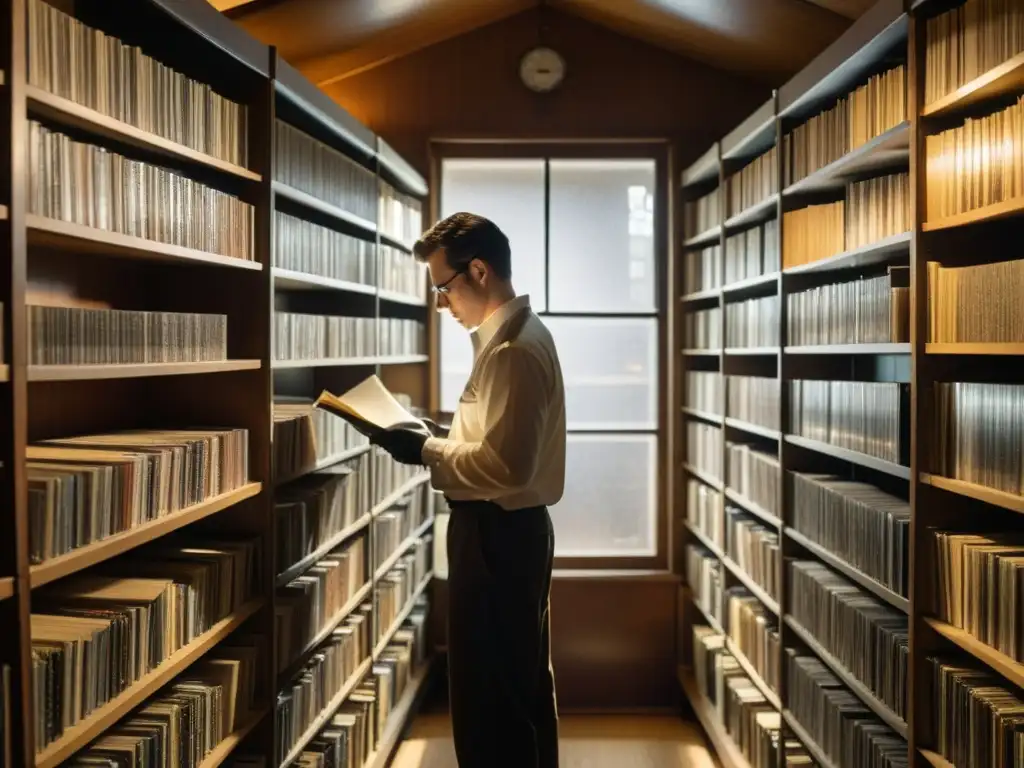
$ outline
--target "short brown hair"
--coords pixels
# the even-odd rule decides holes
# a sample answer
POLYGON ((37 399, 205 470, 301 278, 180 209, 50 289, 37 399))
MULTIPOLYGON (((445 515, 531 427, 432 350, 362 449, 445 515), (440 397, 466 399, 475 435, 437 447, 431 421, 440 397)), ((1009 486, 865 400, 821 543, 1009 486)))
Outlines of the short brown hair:
POLYGON ((482 216, 466 212, 458 212, 440 221, 418 239, 413 248, 414 255, 422 262, 442 247, 445 251, 447 263, 455 270, 465 269, 472 260, 479 259, 488 264, 499 278, 507 280, 511 277, 511 256, 508 238, 493 222, 482 216))

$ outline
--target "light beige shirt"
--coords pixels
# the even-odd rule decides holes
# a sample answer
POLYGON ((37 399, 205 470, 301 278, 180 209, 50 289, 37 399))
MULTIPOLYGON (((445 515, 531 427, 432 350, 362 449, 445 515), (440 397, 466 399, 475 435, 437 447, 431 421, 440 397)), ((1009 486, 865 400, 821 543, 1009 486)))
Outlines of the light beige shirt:
POLYGON ((532 310, 526 294, 504 304, 471 333, 474 352, 474 366, 464 390, 447 439, 428 438, 421 454, 431 473, 432 486, 454 500, 490 500, 509 510, 558 503, 564 490, 566 419, 562 373, 554 342, 548 329, 532 310))

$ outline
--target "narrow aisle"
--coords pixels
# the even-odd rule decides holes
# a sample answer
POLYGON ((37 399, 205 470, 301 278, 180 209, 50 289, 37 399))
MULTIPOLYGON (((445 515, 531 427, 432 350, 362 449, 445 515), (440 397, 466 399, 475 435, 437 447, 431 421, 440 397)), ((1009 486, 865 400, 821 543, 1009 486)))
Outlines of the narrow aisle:
MULTIPOLYGON (((718 764, 709 751, 699 725, 674 716, 566 715, 560 719, 560 768, 717 768, 718 764)), ((451 740, 450 720, 444 712, 420 714, 413 723, 392 764, 392 768, 457 768, 451 740)))

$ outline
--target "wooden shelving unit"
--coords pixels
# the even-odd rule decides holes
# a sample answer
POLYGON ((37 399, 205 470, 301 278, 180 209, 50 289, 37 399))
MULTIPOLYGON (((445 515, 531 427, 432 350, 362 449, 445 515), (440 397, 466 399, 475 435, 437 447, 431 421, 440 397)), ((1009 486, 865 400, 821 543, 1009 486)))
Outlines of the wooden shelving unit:
MULTIPOLYGON (((983 382, 1019 384, 1024 380, 1024 340, 1007 343, 932 343, 930 331, 929 262, 957 268, 1019 258, 1006 244, 1019 241, 1024 199, 1018 196, 948 216, 928 216, 928 137, 1004 109, 1024 93, 1024 53, 1018 53, 944 96, 925 103, 926 79, 942 68, 928 61, 936 39, 925 34, 928 22, 961 2, 879 0, 841 37, 746 120, 680 173, 680 204, 687 207, 717 189, 721 199, 719 224, 704 218, 700 232, 680 231, 678 261, 694 258, 708 245, 720 246, 718 284, 678 282, 676 339, 686 340, 687 317, 718 307, 722 349, 691 350, 682 342, 674 352, 682 385, 671 405, 681 423, 673 450, 680 477, 672 522, 684 556, 675 565, 686 581, 686 551, 692 545, 715 564, 705 592, 693 584, 681 588, 680 611, 725 638, 727 649, 781 720, 784 739, 801 743, 807 755, 821 767, 848 768, 815 739, 814 723, 798 719, 791 691, 791 654, 819 662, 897 738, 905 739, 909 764, 916 767, 959 768, 940 753, 936 728, 938 705, 929 677, 931 656, 955 656, 995 674, 1017 697, 1024 697, 1024 664, 938 617, 938 574, 933 529, 985 533, 1020 531, 1024 496, 948 477, 933 472, 931 427, 939 413, 932 395, 937 382, 983 382), (905 719, 872 686, 838 661, 841 655, 796 618, 809 597, 795 594, 791 561, 805 561, 815 574, 821 566, 894 613, 907 615, 905 719), (786 184, 784 153, 777 153, 779 187, 730 217, 725 204, 734 175, 773 147, 781 147, 797 128, 896 63, 905 66, 907 102, 903 120, 797 180, 786 184), (903 568, 875 578, 805 532, 796 509, 795 472, 824 474, 867 483, 907 503, 910 514, 903 568), (790 344, 788 296, 812 288, 886 274, 890 267, 909 267, 910 341, 880 343, 790 344), (844 199, 846 185, 897 171, 909 173, 909 223, 907 230, 800 265, 785 267, 786 214, 806 206, 844 199), (797 434, 787 383, 794 380, 893 382, 901 384, 899 449, 882 458, 797 434), (745 589, 768 614, 778 614, 780 691, 765 691, 762 674, 732 641, 725 604, 689 612, 681 607, 717 590, 745 589), (714 518, 708 498, 746 513, 779 533, 777 594, 767 594, 738 564, 734 553, 714 543, 728 538, 697 527, 714 518), (773 512, 748 500, 729 482, 727 441, 754 444, 777 458, 780 478, 773 512), (726 282, 727 238, 774 219, 780 268, 726 282), (779 347, 730 348, 727 307, 736 302, 776 295, 779 347), (740 416, 730 410, 731 376, 758 377, 778 384, 778 412, 740 416), (690 424, 703 450, 716 450, 707 430, 721 427, 722 453, 700 462, 686 441, 690 424), (687 373, 708 374, 695 382, 704 398, 690 397, 687 373), (722 466, 722 478, 701 466, 722 466), (691 499, 702 505, 696 512, 686 507, 691 499), (721 396, 708 404, 709 391, 721 396)), ((689 669, 694 638, 685 623, 680 632, 680 683, 725 765, 746 765, 738 740, 751 735, 730 734, 689 669)), ((707 275, 705 262, 678 268, 676 274, 707 275)), ((757 768, 779 768, 786 763, 780 753, 757 768)), ((842 625, 826 621, 834 644, 842 625)), ((871 570, 864 553, 846 556, 871 570)), ((895 650, 887 671, 895 671, 895 650)))
MULTIPOLYGON (((324 388, 339 393, 373 373, 419 408, 429 404, 426 269, 413 263, 412 250, 429 190, 425 179, 378 136, 354 119, 269 48, 252 38, 204 0, 135 0, 49 5, 113 39, 123 39, 163 65, 244 109, 239 153, 210 149, 211 123, 175 133, 172 122, 191 112, 186 105, 147 123, 148 115, 121 119, 93 108, 82 89, 52 87, 30 70, 37 0, 14 0, 6 5, 2 95, 10 117, 0 137, 0 198, 3 329, 0 392, 3 522, 0 526, 0 664, 9 667, 10 691, 4 709, 10 720, 0 752, 11 754, 10 766, 52 768, 74 757, 203 659, 256 636, 262 644, 253 712, 203 758, 199 768, 217 768, 239 754, 276 755, 282 744, 277 695, 356 610, 369 617, 368 648, 353 675, 288 752, 293 762, 354 689, 375 679, 390 642, 424 610, 433 572, 430 560, 434 495, 425 472, 398 484, 390 458, 360 442, 274 474, 279 459, 273 416, 276 400, 311 402, 324 388), (32 613, 61 589, 141 554, 138 548, 205 540, 255 540, 259 547, 253 594, 240 596, 238 608, 38 750, 36 713, 46 710, 33 683, 32 613), (116 532, 42 559, 26 454, 45 440, 137 430, 214 429, 245 429, 248 473, 241 485, 180 509, 178 502, 142 524, 114 526, 116 532), (33 158, 31 122, 136 162, 156 166, 250 206, 247 254, 235 244, 216 253, 177 244, 212 242, 211 230, 231 226, 226 217, 183 222, 184 213, 165 213, 164 229, 133 230, 81 214, 90 204, 55 217, 32 192, 34 179, 54 188, 75 186, 57 179, 43 179, 33 158), (30 339, 31 307, 37 304, 221 315, 226 318, 226 358, 199 362, 134 362, 122 364, 43 365, 39 341, 30 339), (282 660, 276 630, 284 585, 360 536, 364 544, 366 579, 300 650, 282 660), (286 495, 318 473, 344 474, 353 471, 366 480, 365 508, 352 509, 352 523, 296 562, 279 563, 278 493, 286 495), (375 324, 396 319, 423 326, 423 338, 404 346, 384 347, 386 334, 374 333, 365 355, 281 361, 276 359, 275 312, 357 317, 375 324), (286 267, 294 244, 279 235, 280 213, 358 243, 365 260, 365 280, 330 277, 286 267), (315 194, 283 181, 291 161, 281 149, 284 133, 297 128, 322 152, 342 157, 362 173, 332 178, 315 194), (414 497, 425 506, 424 522, 399 547, 375 560, 375 520, 414 497), (378 596, 413 552, 427 552, 425 570, 414 570, 413 598, 385 613, 378 596)), ((431 662, 409 668, 410 682, 386 712, 386 735, 362 768, 374 768, 390 757, 422 694, 431 662)), ((71 76, 81 78, 88 68, 71 63, 71 76)), ((175 200, 179 212, 189 208, 184 192, 175 200)), ((156 355, 105 359, 181 359, 156 355)), ((82 196, 101 187, 76 186, 82 196)))

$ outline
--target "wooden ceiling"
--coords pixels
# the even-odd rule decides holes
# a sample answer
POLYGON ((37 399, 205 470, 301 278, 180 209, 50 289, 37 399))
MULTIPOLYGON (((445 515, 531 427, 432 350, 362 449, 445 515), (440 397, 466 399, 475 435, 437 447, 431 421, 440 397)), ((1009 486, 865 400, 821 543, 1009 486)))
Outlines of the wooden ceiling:
MULTIPOLYGON (((209 0, 260 40, 277 46, 283 56, 317 84, 323 86, 439 42, 543 4, 718 68, 776 86, 794 74, 844 31, 874 0, 311 0, 209 0)), ((557 40, 545 41, 557 48, 557 40)))

